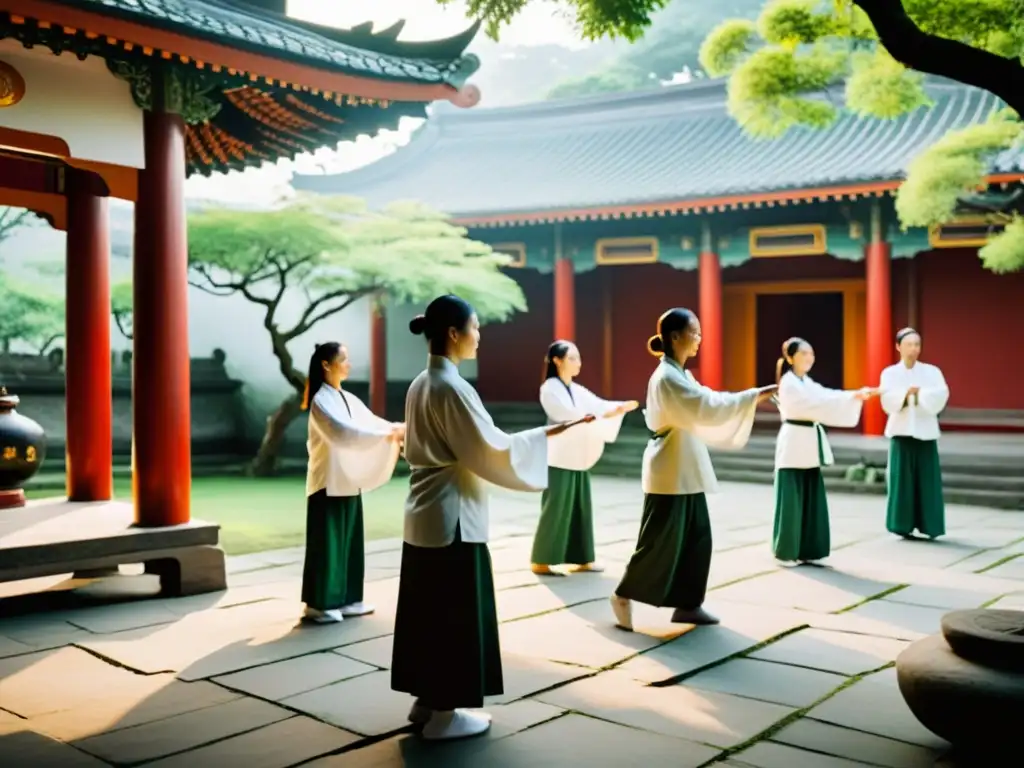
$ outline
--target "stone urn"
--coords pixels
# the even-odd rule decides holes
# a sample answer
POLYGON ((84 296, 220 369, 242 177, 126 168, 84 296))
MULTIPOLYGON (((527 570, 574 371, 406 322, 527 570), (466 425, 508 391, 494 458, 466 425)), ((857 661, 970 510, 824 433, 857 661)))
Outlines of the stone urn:
POLYGON ((1020 735, 1017 730, 1024 721, 1024 611, 987 609, 953 611, 942 617, 942 632, 913 643, 900 654, 896 662, 900 691, 913 714, 924 726, 962 751, 980 754, 997 753, 1010 754, 1019 749, 1020 735))
POLYGON ((15 410, 20 401, 17 396, 9 394, 5 388, 0 387, 0 509, 24 506, 25 496, 21 485, 37 473, 45 456, 45 432, 38 423, 20 414, 15 410))

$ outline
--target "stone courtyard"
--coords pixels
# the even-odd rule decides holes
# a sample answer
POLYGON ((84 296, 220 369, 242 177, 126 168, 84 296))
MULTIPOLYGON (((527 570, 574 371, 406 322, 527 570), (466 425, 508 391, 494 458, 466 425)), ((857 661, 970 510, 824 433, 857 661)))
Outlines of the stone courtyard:
POLYGON ((884 531, 884 501, 878 497, 832 494, 833 554, 825 566, 780 567, 771 558, 772 490, 766 486, 727 484, 710 501, 716 544, 707 606, 723 618, 720 627, 694 628, 669 624, 670 610, 635 606, 635 634, 614 628, 607 600, 636 541, 641 499, 637 481, 595 479, 597 542, 607 572, 540 578, 529 571, 529 554, 539 497, 498 492, 492 506, 492 545, 505 671, 505 695, 488 703, 495 725, 485 738, 444 744, 425 744, 412 735, 405 719, 411 700, 389 689, 390 654, 401 545, 396 539, 368 544, 367 598, 378 606, 377 614, 328 627, 298 624, 302 550, 281 550, 229 559, 229 589, 224 593, 178 599, 116 600, 155 589, 150 577, 125 575, 45 598, 6 598, 0 625, 0 764, 20 768, 86 768, 110 765, 203 768, 372 767, 657 766, 688 768, 713 764, 762 768, 919 768, 942 761, 947 745, 916 722, 899 695, 893 662, 909 641, 938 631, 940 615, 951 609, 985 606, 1024 609, 1024 517, 1018 513, 949 505, 946 537, 936 542, 899 540, 884 531))

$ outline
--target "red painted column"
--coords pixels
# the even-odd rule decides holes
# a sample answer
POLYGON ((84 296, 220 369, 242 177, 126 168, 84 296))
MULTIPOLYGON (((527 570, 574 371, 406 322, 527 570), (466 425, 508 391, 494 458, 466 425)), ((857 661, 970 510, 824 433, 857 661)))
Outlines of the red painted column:
POLYGON ((179 115, 157 111, 144 113, 145 169, 139 173, 135 220, 133 268, 133 488, 136 524, 149 527, 183 524, 190 520, 191 457, 190 452, 190 369, 187 303, 187 242, 184 197, 185 166, 184 123, 179 115))
MULTIPOLYGON (((891 246, 878 238, 866 246, 866 363, 865 372, 867 386, 878 387, 882 370, 893 362, 894 344, 892 323, 891 280, 891 246)), ((877 398, 865 404, 863 419, 864 435, 883 435, 886 417, 877 398)))
POLYGON ((700 252, 698 268, 699 290, 699 315, 702 337, 698 360, 701 383, 714 390, 720 390, 723 385, 723 362, 724 348, 723 335, 722 280, 719 256, 711 250, 700 252))
POLYGON ((574 280, 574 265, 571 259, 565 258, 558 258, 555 264, 554 277, 554 338, 558 340, 575 341, 575 303, 574 280))
POLYGON ((387 380, 386 315, 385 308, 382 302, 374 299, 371 304, 370 374, 370 406, 372 411, 381 418, 386 418, 387 394, 387 380))
POLYGON ((70 501, 99 501, 112 499, 112 385, 110 328, 111 308, 109 264, 110 248, 108 201, 99 195, 98 180, 83 172, 68 168, 66 189, 67 195, 65 371, 66 383, 66 480, 67 494, 70 501))

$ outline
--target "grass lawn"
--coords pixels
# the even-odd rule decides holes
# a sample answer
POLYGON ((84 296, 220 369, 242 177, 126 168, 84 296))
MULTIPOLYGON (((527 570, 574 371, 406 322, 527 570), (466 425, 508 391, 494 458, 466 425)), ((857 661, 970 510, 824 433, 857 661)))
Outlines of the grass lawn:
MULTIPOLYGON (((194 477, 192 487, 192 517, 221 524, 221 544, 228 554, 235 555, 305 545, 305 476, 254 478, 238 476, 194 477)), ((400 537, 402 533, 404 504, 408 488, 408 477, 399 477, 371 493, 364 495, 364 514, 365 536, 367 540, 400 537)), ((131 500, 130 479, 118 477, 115 481, 115 498, 131 500)), ((64 495, 60 490, 27 491, 27 498, 36 499, 64 495)))

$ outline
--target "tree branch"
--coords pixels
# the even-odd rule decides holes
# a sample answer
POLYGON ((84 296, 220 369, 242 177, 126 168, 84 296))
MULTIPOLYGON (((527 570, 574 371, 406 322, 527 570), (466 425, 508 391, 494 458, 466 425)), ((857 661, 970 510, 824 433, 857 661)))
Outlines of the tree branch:
POLYGON ((349 290, 331 292, 321 297, 310 304, 300 319, 292 329, 282 334, 284 340, 291 340, 304 333, 321 321, 340 312, 364 296, 377 292, 377 289, 367 289, 353 293, 349 290), (340 304, 315 312, 325 303, 342 297, 343 295, 349 297, 340 304))
POLYGON ((123 318, 122 313, 114 313, 113 316, 118 329, 125 338, 129 340, 133 340, 133 332, 126 329, 126 318, 123 318))
POLYGON ((995 95, 1020 114, 1024 115, 1024 70, 1019 61, 1003 57, 966 44, 926 33, 920 29, 908 15, 900 0, 853 0, 854 4, 861 8, 872 22, 882 45, 893 58, 912 70, 937 75, 985 90, 995 95))

